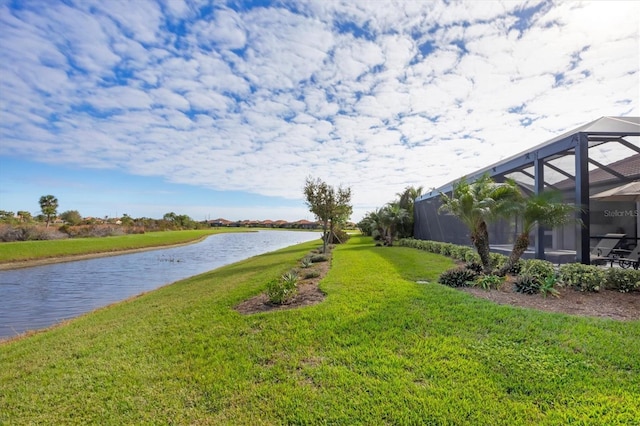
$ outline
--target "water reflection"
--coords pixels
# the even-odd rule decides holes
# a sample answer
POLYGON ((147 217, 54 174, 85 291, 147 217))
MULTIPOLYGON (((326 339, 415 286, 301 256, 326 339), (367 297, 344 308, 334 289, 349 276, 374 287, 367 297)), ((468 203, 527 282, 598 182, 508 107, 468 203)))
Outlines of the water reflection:
POLYGON ((317 232, 293 231, 260 231, 258 232, 215 234, 199 243, 172 248, 34 267, 0 272, 0 339, 16 335, 28 330, 43 328, 61 321, 176 281, 254 256, 296 244, 321 238, 317 232))

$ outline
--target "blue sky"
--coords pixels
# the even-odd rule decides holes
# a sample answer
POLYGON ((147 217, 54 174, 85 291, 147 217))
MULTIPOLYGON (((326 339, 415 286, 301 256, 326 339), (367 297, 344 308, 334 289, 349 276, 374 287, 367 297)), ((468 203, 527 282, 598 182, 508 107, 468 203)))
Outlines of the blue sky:
POLYGON ((353 188, 354 220, 391 200, 408 185, 434 188, 602 116, 640 116, 640 2, 457 1, 228 1, 126 0, 0 1, 0 210, 39 212, 38 197, 53 193, 60 201, 59 211, 76 210, 86 216, 160 217, 171 211, 198 219, 313 219, 304 204, 301 190, 308 175, 353 188))

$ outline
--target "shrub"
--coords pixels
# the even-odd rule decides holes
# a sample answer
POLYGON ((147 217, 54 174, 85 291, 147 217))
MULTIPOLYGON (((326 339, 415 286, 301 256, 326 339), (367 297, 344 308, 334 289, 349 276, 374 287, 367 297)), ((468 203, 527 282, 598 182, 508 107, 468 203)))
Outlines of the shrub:
POLYGON ((437 249, 437 243, 433 241, 425 241, 425 244, 422 245, 423 248, 421 249, 434 253, 439 253, 439 251, 437 249))
POLYGON ((292 270, 288 272, 284 274, 283 274, 281 278, 282 282, 290 286, 295 286, 297 285, 297 281, 299 277, 298 273, 296 270, 292 270))
POLYGON ((41 240, 53 240, 66 238, 68 236, 54 228, 47 228, 39 226, 29 225, 23 225, 17 226, 5 225, 0 228, 0 241, 7 242, 41 240))
POLYGON ((90 225, 82 225, 74 226, 64 225, 59 228, 61 232, 66 233, 69 237, 74 238, 99 237, 116 236, 125 235, 125 230, 121 226, 106 224, 102 225, 98 224, 92 224, 90 225))
POLYGON ((513 275, 517 275, 521 273, 523 269, 525 264, 524 260, 520 259, 517 259, 519 260, 506 271, 509 274, 513 275))
POLYGON ((473 271, 477 274, 483 273, 482 272, 483 268, 481 264, 479 262, 471 261, 473 262, 468 262, 465 264, 465 268, 466 268, 473 271))
POLYGON ((537 277, 530 275, 524 275, 518 276, 514 282, 513 288, 515 292, 526 294, 530 294, 530 295, 539 293, 541 285, 540 281, 537 277))
POLYGON ((297 290, 298 273, 293 269, 278 279, 271 280, 267 285, 267 295, 271 303, 278 304, 283 304, 290 300, 295 294, 297 290))
POLYGON ((468 269, 464 267, 457 267, 448 270, 442 273, 438 279, 438 283, 452 287, 463 287, 472 285, 473 281, 476 277, 477 273, 472 270, 468 269))
POLYGON ((316 278, 320 276, 320 272, 315 270, 313 270, 305 273, 304 277, 305 279, 316 278))
POLYGON ((559 272, 559 279, 564 285, 568 285, 580 291, 598 292, 606 283, 606 274, 604 270, 594 265, 585 265, 578 263, 569 263, 561 266, 559 272))
POLYGON ((467 262, 474 262, 479 264, 480 262, 480 257, 477 252, 473 249, 470 249, 467 253, 464 260, 467 262))
POLYGON ((469 248, 462 246, 454 246, 450 248, 450 256, 455 259, 457 260, 464 261, 466 257, 467 249, 469 248))
POLYGON ((442 243, 439 248, 440 255, 441 254, 445 256, 450 256, 452 251, 453 250, 454 250, 456 246, 454 244, 446 243, 442 243))
POLYGON ((498 253, 490 253, 490 263, 493 270, 499 269, 507 262, 508 258, 508 257, 502 254, 498 253))
POLYGON ((312 255, 310 259, 312 263, 315 263, 324 262, 328 260, 328 257, 322 254, 315 254, 317 255, 312 255))
POLYGON ((397 245, 414 248, 446 256, 449 256, 457 260, 468 262, 479 262, 480 260, 479 256, 476 251, 472 247, 428 240, 417 240, 413 238, 404 238, 397 241, 397 245))
POLYGON ((503 278, 499 276, 495 275, 484 275, 479 277, 475 280, 475 284, 483 289, 488 290, 497 288, 503 283, 503 278))
POLYGON ((616 290, 620 292, 625 293, 636 290, 640 290, 640 271, 631 269, 609 268, 606 274, 606 287, 609 289, 616 290))
POLYGON ((541 294, 545 297, 549 294, 555 297, 559 297, 559 293, 555 286, 558 282, 558 278, 556 274, 553 274, 546 277, 540 284, 540 290, 541 294))
POLYGON ((524 265, 521 271, 523 275, 527 275, 535 277, 540 284, 549 276, 555 274, 555 270, 554 266, 551 262, 543 260, 537 259, 530 259, 530 260, 523 261, 524 265))
POLYGON ((3 225, 0 229, 0 241, 6 242, 25 241, 31 239, 34 234, 35 227, 31 226, 21 226, 15 227, 8 225, 3 225))
POLYGON ((301 267, 304 268, 308 268, 312 266, 313 264, 313 262, 309 256, 305 256, 301 261, 301 267))
POLYGON ((454 246, 449 249, 449 256, 453 258, 454 259, 460 260, 460 249, 464 248, 460 246, 454 246))

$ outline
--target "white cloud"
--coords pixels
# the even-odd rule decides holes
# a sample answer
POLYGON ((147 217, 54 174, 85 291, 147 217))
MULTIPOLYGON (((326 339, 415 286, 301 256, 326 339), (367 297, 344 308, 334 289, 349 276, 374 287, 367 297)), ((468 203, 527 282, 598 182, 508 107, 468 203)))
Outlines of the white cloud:
POLYGON ((28 10, 0 9, 0 50, 1 92, 0 154, 93 168, 109 168, 219 190, 234 190, 299 200, 304 177, 311 175, 352 186, 357 212, 383 205, 408 185, 435 187, 604 115, 639 115, 640 6, 632 2, 539 3, 535 2, 383 2, 311 1, 288 9, 286 1, 274 7, 215 8, 210 15, 200 15, 208 7, 192 2, 119 2, 111 1, 28 10), (524 10, 538 10, 523 26, 524 10))
POLYGON ((247 38, 242 19, 237 13, 231 10, 217 10, 212 20, 208 22, 204 21, 200 21, 193 26, 194 33, 200 45, 209 50, 214 46, 220 49, 242 49, 246 44, 247 38))

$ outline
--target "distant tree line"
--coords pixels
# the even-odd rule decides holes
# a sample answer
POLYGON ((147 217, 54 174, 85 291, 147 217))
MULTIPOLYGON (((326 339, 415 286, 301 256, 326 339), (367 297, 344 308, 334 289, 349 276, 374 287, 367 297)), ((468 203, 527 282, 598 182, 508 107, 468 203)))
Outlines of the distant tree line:
POLYGON ((173 212, 166 213, 161 220, 144 217, 134 218, 125 213, 119 218, 105 218, 83 217, 78 210, 68 210, 58 214, 59 201, 54 195, 45 195, 39 198, 40 212, 35 215, 23 210, 15 212, 0 209, 0 224, 4 224, 0 229, 0 241, 13 241, 87 237, 92 237, 171 230, 200 229, 210 227, 207 223, 195 221, 187 215, 180 215, 173 212), (40 229, 43 224, 45 229, 40 229))

